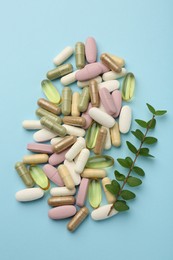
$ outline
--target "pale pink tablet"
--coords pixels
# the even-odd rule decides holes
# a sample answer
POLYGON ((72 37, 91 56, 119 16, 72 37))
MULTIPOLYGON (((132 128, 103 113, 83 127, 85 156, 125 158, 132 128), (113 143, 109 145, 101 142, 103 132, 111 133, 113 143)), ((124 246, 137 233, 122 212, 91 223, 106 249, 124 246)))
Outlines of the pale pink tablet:
POLYGON ((89 184, 89 179, 85 178, 82 178, 82 180, 79 187, 78 193, 76 199, 76 205, 80 207, 83 207, 85 203, 86 198, 89 184))
POLYGON ((57 220, 59 219, 63 219, 68 218, 76 214, 76 207, 72 205, 67 205, 63 206, 55 207, 49 210, 48 213, 49 218, 57 220))
POLYGON ((49 164, 47 164, 43 166, 43 170, 48 178, 57 185, 61 187, 65 185, 64 184, 56 168, 49 164))
POLYGON ((93 120, 92 119, 89 115, 89 110, 92 106, 90 102, 87 109, 83 114, 82 112, 82 117, 84 117, 86 121, 86 123, 85 127, 82 128, 87 129, 88 129, 91 124, 93 120))
POLYGON ((101 66, 96 62, 96 63, 87 64, 84 68, 76 72, 75 76, 76 78, 76 80, 83 81, 89 80, 94 78, 103 73, 103 70, 101 66))
POLYGON ((98 64, 102 70, 102 74, 106 72, 110 71, 110 69, 106 67, 103 63, 99 62, 98 63, 98 64))
POLYGON ((121 91, 117 90, 116 90, 112 92, 112 95, 113 101, 116 107, 116 112, 113 116, 114 118, 115 116, 115 118, 119 116, 121 110, 122 104, 122 96, 121 91))
POLYGON ((104 107, 106 112, 110 115, 114 115, 116 112, 116 107, 113 100, 112 96, 107 88, 101 88, 100 90, 99 88, 99 93, 101 101, 104 107))
POLYGON ((51 145, 47 144, 34 143, 30 143, 28 144, 27 145, 27 149, 33 152, 40 153, 52 154, 53 153, 53 149, 51 145))
POLYGON ((57 165, 61 163, 65 160, 65 155, 69 149, 69 148, 65 150, 58 154, 56 153, 54 153, 50 156, 48 161, 49 163, 50 164, 54 166, 55 165, 57 165))
POLYGON ((85 51, 86 59, 88 63, 92 63, 96 62, 97 54, 97 48, 95 39, 92 37, 88 37, 85 43, 85 51))

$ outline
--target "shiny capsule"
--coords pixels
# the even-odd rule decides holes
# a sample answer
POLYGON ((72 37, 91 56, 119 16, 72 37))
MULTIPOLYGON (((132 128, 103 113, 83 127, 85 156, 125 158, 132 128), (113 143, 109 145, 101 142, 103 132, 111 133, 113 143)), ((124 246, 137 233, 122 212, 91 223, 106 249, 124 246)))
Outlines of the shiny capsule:
POLYGON ((38 186, 44 190, 45 190, 49 189, 50 185, 50 183, 46 175, 42 169, 38 166, 30 166, 29 170, 32 177, 35 182, 38 186))
POLYGON ((135 86, 135 78, 133 74, 134 73, 127 73, 127 74, 124 79, 123 81, 122 88, 122 96, 123 100, 128 101, 130 101, 132 98, 134 94, 135 86))
POLYGON ((70 221, 67 226, 67 229, 71 232, 75 231, 84 220, 85 220, 89 213, 89 211, 86 207, 82 207, 75 215, 70 221))
POLYGON ((100 153, 101 155, 104 148, 106 140, 107 133, 107 129, 106 128, 102 126, 99 130, 98 133, 94 149, 94 153, 99 155, 100 153))
POLYGON ((23 157, 23 163, 33 165, 37 164, 46 163, 48 160, 49 156, 46 154, 30 154, 32 155, 27 155, 23 157))
POLYGON ((47 77, 49 80, 53 80, 59 78, 72 72, 73 71, 73 67, 72 64, 65 64, 58 66, 58 67, 51 70, 47 72, 47 77))
POLYGON ((84 117, 70 116, 64 116, 63 121, 64 124, 75 126, 82 127, 82 128, 86 125, 86 121, 84 117))
POLYGON ((63 137, 64 136, 66 135, 66 131, 65 127, 64 127, 61 125, 55 122, 47 117, 42 117, 40 121, 42 125, 48 129, 52 132, 58 135, 63 137))
POLYGON ((102 178, 106 177, 106 171, 103 169, 99 169, 85 168, 81 175, 81 177, 91 179, 102 179, 102 178))
POLYGON ((105 53, 103 53, 100 58, 104 65, 108 67, 109 69, 118 73, 120 73, 122 69, 109 54, 105 53))
POLYGON ((91 126, 89 128, 86 135, 86 147, 89 149, 93 149, 95 146, 96 141, 99 129, 100 129, 100 125, 95 122, 93 122, 91 126))
POLYGON ((58 168, 58 170, 59 174, 65 185, 68 189, 73 190, 75 187, 74 181, 73 180, 68 169, 65 165, 61 164, 63 165, 59 165, 58 168))
POLYGON ((26 167, 24 163, 20 162, 18 162, 15 164, 15 168, 18 174, 21 178, 25 185, 30 188, 34 186, 34 181, 31 176, 30 173, 26 167))
POLYGON ((121 145, 121 138, 119 129, 119 125, 116 121, 114 125, 111 129, 110 127, 111 141, 113 146, 118 147, 121 145))
POLYGON ((102 192, 100 182, 99 180, 92 180, 91 182, 90 180, 88 194, 89 204, 90 202, 91 207, 96 208, 98 208, 102 200, 102 192))
POLYGON ((80 96, 78 107, 79 111, 81 112, 85 112, 87 110, 90 98, 89 91, 88 87, 84 87, 80 96))
POLYGON ((72 91, 71 88, 68 87, 64 87, 63 91, 62 92, 62 105, 61 107, 63 116, 64 115, 69 115, 71 112, 72 95, 72 91))
POLYGON ((75 197, 71 196, 66 196, 62 197, 58 196, 52 196, 54 197, 50 197, 48 200, 48 204, 53 207, 61 206, 66 205, 74 205, 75 203, 75 197))
POLYGON ((53 146, 53 150, 55 153, 59 153, 65 150, 69 147, 71 146, 76 142, 77 138, 76 136, 67 136, 63 138, 64 139, 54 145, 53 146))
POLYGON ((109 54, 119 67, 124 67, 125 65, 125 60, 122 58, 115 55, 109 54))
POLYGON ((42 86, 42 90, 43 92, 50 102, 52 102, 58 104, 60 101, 61 100, 60 95, 58 91, 54 85, 53 85, 51 81, 46 79, 47 80, 43 80, 41 83, 42 86))
POLYGON ((80 112, 78 108, 79 98, 80 100, 80 94, 78 92, 74 92, 72 96, 72 100, 71 111, 71 115, 74 116, 80 116, 80 112))
POLYGON ((85 45, 81 42, 77 42, 75 46, 75 54, 76 66, 78 69, 82 69, 85 65, 85 45))
POLYGON ((42 108, 56 115, 60 115, 61 113, 61 108, 56 105, 53 103, 43 98, 40 98, 37 102, 38 105, 42 108))
POLYGON ((50 112, 42 108, 38 108, 36 111, 36 115, 40 117, 48 117, 48 118, 53 120, 55 122, 59 124, 61 124, 62 121, 61 118, 50 112))
POLYGON ((98 85, 97 81, 93 80, 90 80, 89 83, 89 90, 91 101, 92 106, 95 107, 99 107, 100 101, 99 93, 98 89, 98 85))
POLYGON ((114 160, 111 156, 103 155, 101 156, 94 156, 89 158, 85 167, 88 168, 97 169, 106 168, 112 166, 114 164, 114 160))

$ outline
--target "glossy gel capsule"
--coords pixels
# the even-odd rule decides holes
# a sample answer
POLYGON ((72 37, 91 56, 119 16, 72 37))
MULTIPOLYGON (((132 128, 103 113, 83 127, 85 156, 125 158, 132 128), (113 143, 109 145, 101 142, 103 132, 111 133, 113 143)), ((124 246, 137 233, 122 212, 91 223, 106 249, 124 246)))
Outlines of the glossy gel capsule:
POLYGON ((37 166, 30 166, 29 170, 32 177, 35 182, 38 186, 44 190, 45 190, 49 189, 50 183, 46 175, 42 169, 41 167, 37 166))
POLYGON ((122 88, 122 96, 123 100, 128 101, 130 101, 132 98, 134 94, 135 86, 135 78, 133 74, 134 73, 127 73, 127 74, 124 79, 123 81, 122 88))
POLYGON ((58 91, 55 86, 54 86, 50 80, 46 79, 47 80, 43 80, 41 83, 42 89, 43 92, 50 102, 57 104, 60 102, 60 95, 58 91))

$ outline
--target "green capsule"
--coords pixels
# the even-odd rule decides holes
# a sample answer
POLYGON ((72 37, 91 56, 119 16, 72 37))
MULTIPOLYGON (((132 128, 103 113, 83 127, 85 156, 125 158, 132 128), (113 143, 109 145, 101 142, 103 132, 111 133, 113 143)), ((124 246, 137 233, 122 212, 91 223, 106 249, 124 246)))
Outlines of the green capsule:
POLYGON ((36 115, 38 115, 40 117, 47 117, 59 124, 63 123, 62 122, 62 119, 54 114, 42 108, 38 108, 36 111, 36 115))
POLYGON ((15 168, 17 172, 26 186, 30 188, 34 186, 34 182, 30 174, 30 173, 26 167, 24 163, 20 162, 18 162, 15 164, 15 168))
POLYGON ((99 129, 100 129, 100 125, 95 122, 93 122, 91 126, 88 129, 86 136, 86 145, 88 149, 93 149, 95 146, 96 141, 99 129))
POLYGON ((40 123, 46 128, 52 132, 62 137, 64 137, 66 134, 66 128, 61 125, 57 123, 53 120, 48 117, 43 117, 40 119, 40 123))
POLYGON ((44 190, 45 190, 49 189, 50 185, 50 183, 47 177, 42 169, 38 166, 30 166, 29 169, 31 175, 33 179, 38 186, 44 190))
POLYGON ((124 79, 123 81, 122 88, 122 96, 123 100, 128 101, 130 101, 132 98, 134 94, 135 86, 135 78, 133 73, 127 73, 127 74, 124 79))
POLYGON ((42 90, 43 92, 50 102, 58 104, 59 102, 60 104, 60 99, 61 101, 60 95, 58 91, 54 85, 53 85, 51 81, 46 79, 47 80, 43 80, 41 83, 42 87, 42 90))
POLYGON ((84 87, 82 90, 82 92, 80 96, 79 101, 78 108, 80 112, 85 112, 87 110, 90 98, 89 92, 89 88, 88 87, 84 87))
POLYGON ((89 184, 88 198, 89 200, 90 205, 94 208, 98 208, 102 200, 102 194, 101 185, 99 180, 91 180, 89 184))
POLYGON ((61 108, 62 110, 62 114, 66 116, 69 115, 70 115, 71 111, 72 95, 72 91, 70 87, 64 87, 62 91, 62 104, 61 108))
POLYGON ((59 78, 72 72, 73 71, 73 67, 72 64, 64 64, 62 65, 61 65, 47 72, 47 77, 49 80, 53 80, 59 78))
POLYGON ((85 167, 88 168, 97 169, 106 168, 112 166, 114 164, 114 160, 111 156, 103 155, 100 156, 99 154, 98 156, 94 156, 89 158, 85 167))
POLYGON ((77 42, 75 46, 75 54, 76 66, 79 70, 80 69, 84 68, 85 64, 85 45, 81 42, 77 42))

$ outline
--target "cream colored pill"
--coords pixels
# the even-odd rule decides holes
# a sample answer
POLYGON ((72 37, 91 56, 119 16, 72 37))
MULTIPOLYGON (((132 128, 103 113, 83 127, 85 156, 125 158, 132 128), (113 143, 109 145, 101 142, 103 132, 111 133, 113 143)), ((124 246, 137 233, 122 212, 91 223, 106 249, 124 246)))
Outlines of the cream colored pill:
POLYGON ((81 137, 85 136, 85 130, 79 127, 72 126, 64 124, 61 126, 64 126, 66 129, 68 135, 78 136, 81 137))
POLYGON ((63 140, 65 137, 54 137, 56 138, 52 138, 50 142, 52 146, 53 145, 54 145, 63 140))
POLYGON ((74 50, 72 47, 68 46, 66 47, 53 59, 53 63, 58 66, 59 65, 63 63, 65 61, 73 54, 74 50))
POLYGON ((84 170, 81 175, 81 177, 86 178, 93 179, 97 179, 106 177, 106 173, 107 174, 105 170, 103 169, 93 169, 88 168, 84 169, 84 170))
POLYGON ((111 71, 105 72, 102 76, 103 81, 115 80, 125 76, 127 74, 127 70, 124 68, 121 69, 123 70, 119 73, 118 73, 111 71))
POLYGON ((28 164, 34 165, 37 164, 46 163, 48 160, 49 156, 46 154, 32 154, 30 155, 25 155, 23 158, 23 163, 28 164))
POLYGON ((109 216, 108 215, 109 212, 111 207, 112 207, 112 204, 108 204, 103 206, 102 206, 92 211, 91 216, 92 219, 96 221, 101 220, 103 220, 111 217, 117 214, 119 212, 117 211, 114 209, 113 208, 109 216))
POLYGON ((105 193, 106 198, 109 204, 114 203, 116 199, 114 195, 107 190, 106 186, 107 184, 111 184, 111 180, 107 177, 106 177, 102 179, 102 183, 103 189, 105 193))
POLYGON ((65 159, 64 164, 68 169, 73 180, 75 184, 75 185, 79 185, 81 181, 81 178, 79 174, 77 172, 76 174, 75 167, 76 165, 74 161, 71 161, 71 162, 67 160, 66 161, 65 159))
POLYGON ((72 161, 80 152, 82 149, 86 147, 86 143, 84 138, 80 137, 79 137, 76 142, 76 143, 73 144, 73 145, 68 151, 65 155, 65 157, 68 161, 72 161))
POLYGON ((23 128, 27 129, 28 130, 38 130, 43 128, 43 127, 40 122, 40 120, 24 120, 22 123, 23 128))
MULTIPOLYGON (((84 87, 89 86, 89 80, 87 81, 77 81, 77 86, 83 88, 84 87)), ((100 76, 97 77, 92 79, 95 80, 98 84, 102 82, 102 77, 100 76)))
POLYGON ((110 132, 109 128, 106 128, 107 132, 105 144, 104 149, 109 150, 111 147, 111 139, 110 132))
POLYGON ((77 159, 75 167, 75 171, 79 174, 82 173, 88 160, 90 153, 90 152, 87 148, 83 148, 85 149, 82 149, 77 159))
POLYGON ((81 95, 77 92, 74 92, 72 96, 72 100, 71 111, 71 115, 74 116, 80 116, 80 112, 78 107, 80 96, 81 95))
POLYGON ((94 107, 90 109, 89 112, 90 117, 94 119, 97 123, 101 124, 101 125, 106 127, 109 128, 113 127, 113 126, 115 123, 115 121, 113 117, 109 115, 105 112, 104 112, 98 108, 94 107))
POLYGON ((122 107, 119 118, 119 129, 121 133, 125 134, 129 132, 131 126, 132 116, 132 111, 130 107, 126 105, 122 107))
POLYGON ((65 185, 68 189, 73 190, 75 188, 75 184, 67 167, 63 164, 62 164, 60 165, 59 165, 57 169, 59 174, 65 185))
POLYGON ((51 188, 50 192, 51 196, 63 196, 74 195, 76 193, 76 189, 75 188, 71 190, 70 190, 66 187, 53 187, 55 188, 51 188))
POLYGON ((60 80, 62 84, 66 86, 71 84, 75 82, 76 80, 75 75, 78 70, 75 71, 66 75, 61 78, 61 80, 60 80))
POLYGON ((29 189, 24 189, 17 192, 16 192, 15 196, 16 200, 22 202, 26 202, 36 200, 42 198, 44 195, 44 191, 40 188, 27 188, 29 189))
POLYGON ((119 81, 115 80, 108 80, 110 81, 103 82, 98 84, 98 89, 104 88, 108 89, 109 92, 113 92, 115 90, 119 89, 120 84, 119 81))
POLYGON ((119 129, 119 125, 116 121, 114 125, 110 130, 111 136, 111 141, 113 146, 118 147, 121 145, 121 138, 119 129))
POLYGON ((54 133, 49 131, 50 130, 48 130, 44 128, 38 131, 33 134, 33 139, 37 142, 44 142, 48 141, 57 136, 58 135, 54 133))

